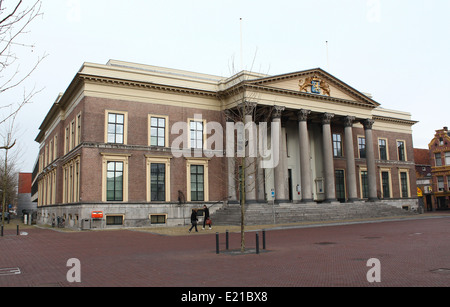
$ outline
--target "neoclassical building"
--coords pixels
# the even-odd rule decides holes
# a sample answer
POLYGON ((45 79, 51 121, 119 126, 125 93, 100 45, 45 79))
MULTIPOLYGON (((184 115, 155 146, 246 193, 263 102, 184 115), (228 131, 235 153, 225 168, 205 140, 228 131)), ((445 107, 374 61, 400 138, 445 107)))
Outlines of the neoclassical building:
POLYGON ((59 95, 41 125, 36 140, 40 145, 38 184, 38 222, 49 224, 56 216, 64 217, 67 226, 83 228, 163 225, 182 225, 188 221, 191 208, 200 208, 204 203, 218 208, 223 204, 237 202, 245 195, 246 203, 281 203, 296 206, 308 203, 386 202, 399 207, 411 207, 417 204, 415 169, 411 127, 416 123, 407 112, 384 109, 369 94, 360 92, 320 68, 273 76, 244 71, 227 78, 180 70, 110 60, 106 65, 84 63, 65 92, 59 95), (273 151, 276 143, 279 155, 275 164, 262 167, 265 158, 259 155, 262 144, 273 151), (240 157, 227 155, 231 143, 247 153, 242 165, 240 157), (251 155, 250 133, 256 133, 256 155, 251 155), (246 126, 244 139, 239 139, 239 125, 241 121, 246 126), (267 144, 263 144, 260 132, 267 126, 267 144), (233 133, 226 133, 227 122, 235 128, 233 133), (245 192, 239 187, 243 179, 245 183, 245 192))

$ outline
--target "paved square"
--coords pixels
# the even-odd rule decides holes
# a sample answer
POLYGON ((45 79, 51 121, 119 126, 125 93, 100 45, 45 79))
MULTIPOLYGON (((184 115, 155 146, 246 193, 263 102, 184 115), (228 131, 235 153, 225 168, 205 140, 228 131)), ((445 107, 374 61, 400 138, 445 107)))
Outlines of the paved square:
MULTIPOLYGON (((49 229, 30 228, 26 230, 27 235, 16 236, 16 231, 7 230, 4 237, 0 237, 0 287, 32 286, 94 287, 98 286, 127 287, 135 286, 164 287, 282 287, 325 286, 387 287, 394 286, 448 286, 450 282, 450 215, 421 217, 416 219, 329 226, 317 226, 266 231, 267 251, 259 254, 233 255, 222 253, 216 255, 215 230, 204 235, 166 236, 131 230, 74 232, 60 232, 49 229), (81 283, 68 283, 66 276, 71 267, 67 267, 67 261, 72 258, 79 259, 81 268, 81 283), (368 268, 367 261, 373 257, 380 261, 380 283, 370 283, 367 279, 368 268)), ((230 233, 230 249, 239 249, 239 233, 230 233)), ((247 232, 246 247, 255 249, 255 232, 247 232)), ((225 235, 220 233, 220 250, 225 251, 225 235)))

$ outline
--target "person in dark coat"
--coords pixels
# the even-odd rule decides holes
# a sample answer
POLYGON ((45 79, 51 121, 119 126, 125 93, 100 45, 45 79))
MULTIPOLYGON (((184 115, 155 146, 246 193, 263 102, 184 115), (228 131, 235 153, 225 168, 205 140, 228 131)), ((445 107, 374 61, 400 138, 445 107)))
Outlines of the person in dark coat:
MULTIPOLYGON (((210 220, 210 216, 208 207, 205 204, 203 208, 204 215, 203 224, 203 228, 201 229, 205 229, 205 226, 208 219, 210 220)), ((209 229, 211 229, 212 224, 211 222, 207 225, 209 225, 209 229)))
POLYGON ((192 225, 190 229, 189 230, 189 234, 194 227, 195 227, 195 231, 198 232, 197 225, 197 211, 196 209, 192 209, 191 218, 191 223, 192 225))

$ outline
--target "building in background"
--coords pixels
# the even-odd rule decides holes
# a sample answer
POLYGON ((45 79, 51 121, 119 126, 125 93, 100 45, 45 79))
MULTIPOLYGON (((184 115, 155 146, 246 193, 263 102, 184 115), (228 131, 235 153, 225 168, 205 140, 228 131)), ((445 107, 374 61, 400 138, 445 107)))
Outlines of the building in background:
POLYGON ((416 167, 417 189, 417 194, 419 199, 420 205, 422 205, 425 211, 434 211, 436 208, 433 198, 432 177, 432 169, 430 159, 430 152, 428 149, 424 149, 414 148, 414 154, 416 167))
POLYGON ((450 133, 447 126, 442 129, 436 130, 435 137, 429 142, 429 150, 431 165, 432 187, 434 196, 435 210, 449 210, 450 194, 450 133))
POLYGON ((32 175, 31 173, 18 173, 18 194, 17 207, 16 212, 19 217, 23 216, 23 214, 30 214, 37 211, 37 203, 32 202, 31 197, 32 175))

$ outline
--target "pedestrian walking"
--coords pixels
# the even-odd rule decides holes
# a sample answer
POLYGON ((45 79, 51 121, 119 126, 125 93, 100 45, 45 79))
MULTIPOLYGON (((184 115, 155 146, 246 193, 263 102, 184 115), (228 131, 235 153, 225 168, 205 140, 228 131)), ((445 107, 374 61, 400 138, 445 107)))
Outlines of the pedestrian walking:
POLYGON ((204 230, 207 223, 209 225, 209 229, 212 229, 211 226, 212 226, 212 222, 211 221, 208 207, 205 205, 204 204, 203 210, 204 212, 203 227, 202 229, 204 230))
POLYGON ((195 227, 195 231, 198 232, 197 225, 197 211, 196 209, 192 209, 191 218, 191 225, 192 225, 190 229, 189 230, 189 234, 194 227, 195 227))

